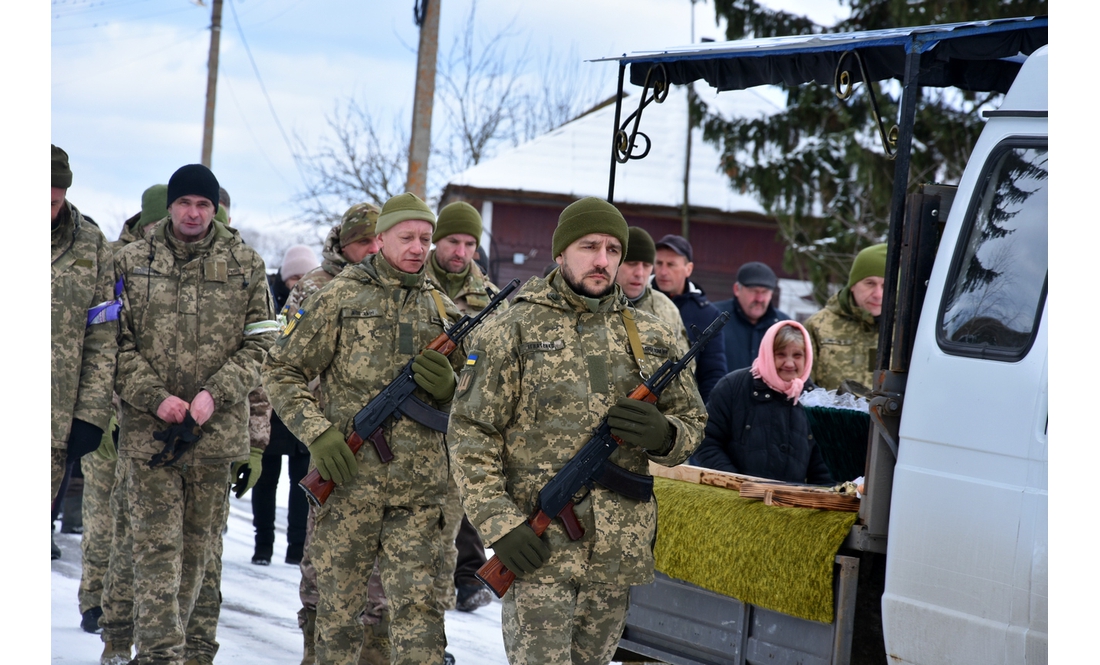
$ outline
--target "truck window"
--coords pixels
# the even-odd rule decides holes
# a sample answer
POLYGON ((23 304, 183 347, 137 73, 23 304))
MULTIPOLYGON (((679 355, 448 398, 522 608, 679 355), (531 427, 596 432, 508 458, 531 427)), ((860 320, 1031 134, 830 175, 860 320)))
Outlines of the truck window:
POLYGON ((938 320, 937 338, 942 349, 949 354, 1013 361, 1023 358, 1031 347, 1045 300, 1047 288, 1047 218, 1048 154, 1045 142, 1009 140, 990 153, 984 174, 970 204, 963 232, 964 241, 957 247, 938 320))

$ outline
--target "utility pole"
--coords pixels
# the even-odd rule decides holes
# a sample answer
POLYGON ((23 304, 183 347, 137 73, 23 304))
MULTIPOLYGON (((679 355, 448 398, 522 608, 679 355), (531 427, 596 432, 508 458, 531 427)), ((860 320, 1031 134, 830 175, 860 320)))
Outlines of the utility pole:
POLYGON ((211 27, 211 36, 208 63, 208 72, 201 163, 209 169, 211 165, 218 66, 223 0, 213 0, 211 27))
POLYGON ((415 194, 422 199, 426 199, 426 180, 430 150, 432 111, 435 85, 441 0, 418 0, 414 7, 414 18, 420 29, 412 127, 410 142, 406 190, 415 194))
MULTIPOLYGON (((689 193, 692 141, 691 107, 693 102, 693 84, 689 82, 686 86, 687 90, 687 127, 685 151, 685 158, 683 180, 683 201, 681 213, 681 236, 690 241, 690 216, 689 193)), ((691 44, 695 43, 694 16, 694 11, 697 0, 691 0, 691 44)))

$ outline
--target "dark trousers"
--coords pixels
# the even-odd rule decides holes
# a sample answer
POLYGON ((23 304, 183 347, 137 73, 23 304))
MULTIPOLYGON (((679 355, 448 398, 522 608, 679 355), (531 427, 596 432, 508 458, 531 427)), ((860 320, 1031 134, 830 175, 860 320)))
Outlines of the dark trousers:
POLYGON ((466 516, 464 515, 455 543, 458 550, 457 561, 454 578, 456 586, 476 586, 481 584, 474 575, 479 568, 485 564, 487 560, 480 536, 466 516))
MULTIPOLYGON (((257 547, 262 545, 273 546, 275 538, 275 520, 276 494, 279 478, 281 474, 283 454, 263 454, 262 459, 262 473, 252 491, 253 524, 255 528, 255 543, 257 547)), ((310 455, 296 452, 287 456, 290 491, 288 506, 287 546, 297 545, 302 546, 305 540, 308 506, 305 494, 298 486, 299 481, 308 473, 310 455)))

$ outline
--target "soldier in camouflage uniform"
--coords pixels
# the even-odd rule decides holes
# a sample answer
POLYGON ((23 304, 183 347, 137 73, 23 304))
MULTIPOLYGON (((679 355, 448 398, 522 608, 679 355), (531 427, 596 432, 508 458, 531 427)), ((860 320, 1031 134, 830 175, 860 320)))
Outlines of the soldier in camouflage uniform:
POLYGON ((452 303, 426 279, 425 263, 436 219, 426 204, 408 192, 388 200, 376 222, 383 249, 361 263, 349 265, 332 282, 304 302, 291 319, 263 365, 263 385, 288 429, 309 447, 312 461, 324 479, 336 482, 336 487, 317 515, 310 552, 320 593, 316 617, 316 659, 318 663, 356 664, 363 641, 361 614, 366 602, 368 581, 377 557, 390 612, 391 662, 406 664, 441 663, 444 655, 443 612, 434 598, 433 582, 441 566, 439 545, 443 526, 442 508, 449 470, 443 435, 409 418, 387 421, 383 431, 395 458, 383 465, 370 444, 353 456, 346 442, 354 415, 386 386, 411 356, 420 400, 446 409, 455 389, 454 369, 463 361, 461 348, 449 358, 429 349, 417 354, 460 316, 452 303), (319 376, 325 399, 322 405, 308 385, 319 376))
POLYGON ((813 347, 813 382, 828 390, 836 390, 844 380, 855 381, 867 390, 872 386, 879 339, 878 317, 881 313, 886 256, 886 243, 865 248, 857 256, 850 271, 848 284, 828 300, 824 308, 807 319, 804 325, 810 334, 813 347))
POLYGON ((503 599, 502 628, 510 663, 608 664, 625 623, 630 586, 653 581, 653 544, 656 532, 656 507, 654 501, 631 498, 596 485, 574 507, 586 535, 572 542, 556 519, 540 539, 525 522, 535 508, 538 492, 585 443, 605 415, 613 433, 625 442, 609 460, 646 481, 649 461, 671 466, 686 460, 701 440, 707 417, 693 375, 685 370, 666 388, 656 406, 625 397, 665 361, 682 355, 672 328, 647 313, 633 311, 614 280, 628 237, 627 224, 615 206, 592 197, 571 204, 562 213, 552 242, 558 268, 547 278, 533 278, 524 285, 508 311, 488 322, 472 343, 455 395, 447 437, 458 482, 471 520, 505 566, 518 576, 503 599))
POLYGON ((186 632, 205 572, 220 538, 232 463, 248 459, 248 393, 259 384, 259 365, 277 330, 262 259, 230 229, 213 221, 218 199, 218 181, 206 167, 195 164, 182 167, 169 180, 167 194, 169 218, 158 223, 141 241, 128 244, 115 258, 115 274, 124 281, 116 389, 122 401, 119 453, 132 537, 135 663, 177 663, 187 658, 186 632), (171 466, 153 461, 168 445, 152 436, 190 417, 201 427, 202 437, 171 466))
MULTIPOLYGON (((324 287, 349 264, 359 263, 367 257, 376 253, 381 246, 375 229, 380 210, 376 206, 366 202, 353 205, 343 215, 341 224, 332 227, 325 240, 322 252, 322 265, 302 276, 289 295, 281 314, 283 322, 299 310, 306 299, 324 287)), ((316 610, 319 597, 315 570, 309 552, 315 521, 315 512, 311 505, 308 512, 305 545, 300 565, 301 577, 299 592, 302 607, 298 613, 298 623, 303 632, 304 647, 302 665, 315 665, 315 630, 316 610)), ((380 662, 388 662, 388 624, 386 620, 386 601, 376 565, 368 585, 368 602, 363 616, 365 633, 363 660, 373 657, 380 662)), ((319 402, 322 398, 319 381, 310 384, 319 402)))
MULTIPOLYGON (((476 209, 466 202, 453 202, 440 211, 436 230, 432 239, 436 246, 428 260, 429 276, 436 285, 446 292, 462 314, 475 314, 486 307, 500 289, 488 280, 473 260, 482 232, 482 220, 476 209)), ((473 574, 487 561, 480 537, 465 515, 458 487, 452 477, 449 482, 447 499, 444 505, 444 515, 447 528, 442 545, 444 567, 436 582, 439 601, 445 610, 455 609, 472 611, 491 602, 493 596, 473 574)), ((497 314, 508 306, 506 301, 496 309, 497 314)))
MULTIPOLYGON (((110 250, 100 229, 64 198, 73 179, 67 153, 51 144, 51 504, 57 496, 68 466, 98 448, 110 420, 110 393, 115 364, 118 306, 113 288, 110 250)), ((60 551, 52 541, 53 534, 51 525, 52 559, 60 558, 60 551)))
POLYGON ((651 236, 642 227, 630 226, 629 231, 629 240, 624 261, 617 274, 616 281, 629 301, 637 310, 647 312, 662 320, 677 332, 682 348, 682 352, 686 352, 691 346, 678 307, 663 293, 651 287, 651 279, 656 252, 655 244, 651 236))

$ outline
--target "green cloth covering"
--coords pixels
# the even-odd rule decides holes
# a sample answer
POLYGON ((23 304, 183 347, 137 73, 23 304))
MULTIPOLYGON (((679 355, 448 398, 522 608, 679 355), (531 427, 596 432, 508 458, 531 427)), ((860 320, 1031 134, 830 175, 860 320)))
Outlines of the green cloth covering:
POLYGON ((768 506, 759 500, 742 499, 737 492, 721 488, 655 477, 654 493, 658 504, 658 534, 655 550, 656 569, 664 574, 763 608, 826 624, 833 621, 833 575, 835 554, 857 518, 858 513, 768 506))

